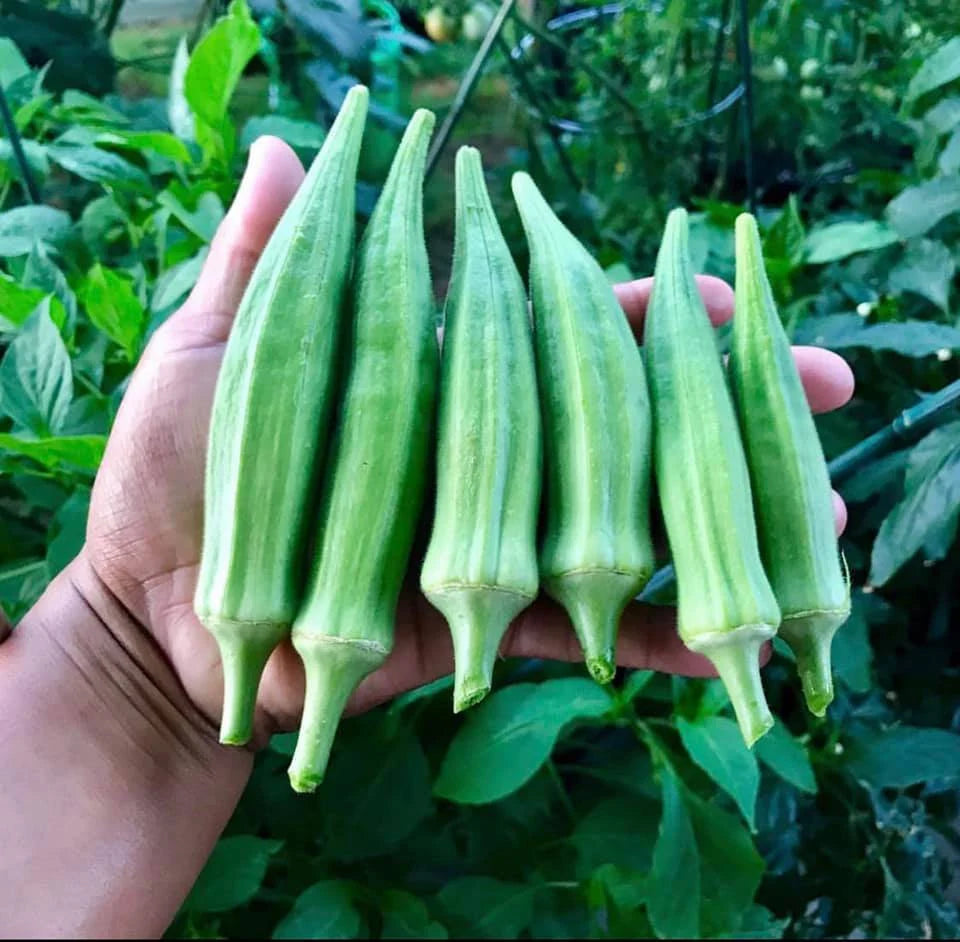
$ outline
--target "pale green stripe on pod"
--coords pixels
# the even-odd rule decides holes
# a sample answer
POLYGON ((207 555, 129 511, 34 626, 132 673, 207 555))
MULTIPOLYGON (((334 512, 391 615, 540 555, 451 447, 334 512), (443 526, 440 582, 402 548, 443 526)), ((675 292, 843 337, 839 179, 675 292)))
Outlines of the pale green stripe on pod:
POLYGON ((306 692, 303 717, 289 775, 296 791, 313 791, 322 780, 336 728, 347 701, 362 678, 382 664, 392 647, 398 597, 407 566, 423 497, 438 370, 438 351, 431 280, 423 227, 423 183, 427 149, 435 120, 432 111, 416 111, 395 154, 386 182, 359 247, 354 280, 349 366, 331 459, 324 474, 317 536, 306 593, 293 625, 293 643, 305 666, 306 692))
POLYGON ((711 326, 692 271, 688 245, 688 222, 685 210, 676 208, 669 214, 656 264, 653 291, 645 322, 646 362, 654 416, 654 464, 660 500, 677 578, 679 634, 688 648, 706 655, 716 667, 730 695, 745 741, 751 745, 773 725, 762 687, 759 669, 760 646, 775 635, 780 619, 779 608, 762 565, 756 533, 748 469, 734 411, 711 326))
POLYGON ((591 674, 600 682, 608 682, 614 675, 616 634, 623 609, 647 582, 655 565, 649 518, 651 458, 651 415, 643 363, 628 321, 602 269, 585 248, 557 218, 527 173, 516 173, 511 183, 530 249, 530 286, 534 324, 534 339, 544 435, 546 490, 546 523, 540 554, 540 571, 545 590, 565 607, 577 632, 591 674))
POLYGON ((302 560, 317 476, 327 442, 335 357, 354 244, 355 176, 368 105, 368 89, 355 85, 349 92, 323 146, 260 257, 237 312, 217 382, 211 418, 205 480, 204 539, 194 606, 199 618, 217 639, 222 657, 225 686, 221 741, 240 745, 250 738, 259 679, 271 651, 288 635, 301 592, 302 560))
POLYGON ((749 466, 762 558, 784 618, 779 633, 795 653, 808 709, 822 716, 834 696, 829 653, 833 635, 850 614, 850 586, 841 566, 829 476, 822 448, 786 333, 782 326, 765 270, 760 239, 754 217, 744 213, 736 220, 736 275, 734 328, 729 370, 749 466))
POLYGON ((538 590, 536 531, 541 479, 541 434, 534 359, 525 288, 499 228, 485 184, 479 151, 464 146, 456 156, 456 228, 453 272, 446 302, 441 362, 435 516, 421 576, 421 586, 429 601, 445 615, 451 629, 455 654, 454 710, 460 711, 481 700, 490 689, 493 667, 500 642, 512 619, 534 599, 538 590))

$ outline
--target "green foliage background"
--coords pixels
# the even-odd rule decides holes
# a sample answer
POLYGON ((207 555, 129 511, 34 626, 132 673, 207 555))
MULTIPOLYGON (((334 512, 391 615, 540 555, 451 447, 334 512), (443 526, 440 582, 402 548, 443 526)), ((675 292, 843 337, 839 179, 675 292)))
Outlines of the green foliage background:
MULTIPOLYGON (((451 716, 449 677, 342 725, 327 781, 315 797, 294 797, 284 774, 294 737, 278 735, 262 755, 235 815, 169 934, 190 937, 750 937, 951 937, 960 932, 957 903, 960 682, 956 640, 960 471, 960 414, 955 411, 843 482, 851 519, 842 543, 855 584, 853 616, 834 642, 837 698, 822 721, 806 714, 785 648, 765 668, 765 686, 780 723, 751 753, 743 747, 720 683, 622 671, 609 690, 587 681, 583 667, 526 660, 500 663, 494 695, 463 717, 451 716)), ((303 106, 280 68, 271 73, 283 95, 267 113, 238 114, 235 93, 252 60, 271 62, 272 42, 240 1, 190 50, 177 50, 165 100, 52 92, 9 39, 0 39, 0 78, 44 202, 29 205, 8 138, 0 138, 0 600, 18 618, 82 545, 90 486, 128 376, 149 335, 191 289, 253 138, 278 133, 308 161, 322 141, 324 105, 303 106)), ((835 457, 958 377, 957 263, 960 251, 960 41, 941 3, 794 3, 751 3, 756 105, 754 154, 767 261, 793 339, 840 350, 853 364, 859 388, 850 406, 817 420, 828 456, 835 457)), ((518 104, 513 144, 486 153, 503 223, 523 261, 519 224, 505 193, 510 171, 523 166, 552 189, 554 203, 617 279, 650 271, 665 211, 679 202, 691 207, 699 268, 732 277, 732 218, 742 209, 744 156, 736 109, 699 121, 718 25, 715 3, 672 0, 656 8, 630 1, 619 16, 578 31, 569 43, 617 84, 614 89, 573 65, 562 84, 542 49, 529 63, 534 82, 554 110, 588 129, 562 138, 567 168, 540 123, 518 104)), ((381 99, 384 133, 371 135, 360 214, 373 203, 393 109, 425 102, 414 80, 464 61, 455 50, 407 54, 404 93, 381 99)), ((442 166, 428 189, 436 257, 452 202, 442 166)), ((350 81, 352 64, 328 50, 322 100, 350 81)), ((486 91, 526 103, 511 73, 495 62, 486 91)), ((457 135, 494 140, 481 115, 468 113, 457 135)), ((719 93, 739 79, 730 51, 720 58, 719 93)))

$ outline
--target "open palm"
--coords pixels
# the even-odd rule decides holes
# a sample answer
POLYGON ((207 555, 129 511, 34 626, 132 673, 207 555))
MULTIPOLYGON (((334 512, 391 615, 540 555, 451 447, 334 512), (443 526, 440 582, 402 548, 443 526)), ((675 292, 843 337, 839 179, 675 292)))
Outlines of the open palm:
MULTIPOLYGON (((218 231, 199 282, 184 305, 153 336, 132 377, 116 421, 93 492, 85 552, 101 580, 159 643, 194 703, 216 723, 220 715, 222 680, 217 645, 192 612, 202 538, 204 465, 209 417, 219 365, 237 306, 261 250, 305 174, 295 154, 277 138, 261 138, 252 148, 248 168, 232 207, 218 231)), ((351 702, 351 710, 364 709, 452 670, 452 645, 441 617, 412 586, 401 594, 394 651, 384 666, 365 680, 351 702)), ((706 659, 687 651, 676 635, 673 610, 634 605, 624 615, 618 649, 620 663, 694 675, 714 673, 706 659)), ((300 661, 288 641, 273 653, 260 688, 256 740, 296 725, 302 709, 304 682, 300 661)), ((502 645, 502 654, 580 660, 580 647, 560 607, 542 599, 515 621, 502 645)), ((852 374, 843 360, 825 350, 796 348, 797 361, 811 405, 818 412, 839 407, 852 395, 852 374)), ((704 277, 700 286, 712 318, 718 323, 732 316, 732 292, 724 282, 704 277)), ((619 285, 616 290, 631 322, 638 329, 650 294, 650 279, 619 285)), ((844 508, 837 498, 838 523, 842 526, 844 508)))

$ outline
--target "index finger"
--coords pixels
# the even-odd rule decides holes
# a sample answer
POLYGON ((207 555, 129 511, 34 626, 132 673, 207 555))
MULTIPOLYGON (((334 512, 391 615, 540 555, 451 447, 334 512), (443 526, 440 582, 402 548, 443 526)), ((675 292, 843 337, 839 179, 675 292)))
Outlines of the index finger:
MULTIPOLYGON (((614 285, 613 289, 638 340, 642 338, 643 320, 652 294, 653 276, 614 285)), ((708 275, 696 275, 696 281, 712 324, 717 326, 732 319, 734 308, 734 291, 727 282, 717 277, 708 275)))

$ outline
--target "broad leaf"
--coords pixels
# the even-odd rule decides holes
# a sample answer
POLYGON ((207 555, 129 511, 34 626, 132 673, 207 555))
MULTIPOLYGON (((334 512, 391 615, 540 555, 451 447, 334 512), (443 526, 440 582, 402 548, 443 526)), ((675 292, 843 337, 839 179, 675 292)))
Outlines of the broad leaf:
POLYGON ((326 135, 325 129, 319 123, 295 119, 275 114, 251 117, 244 127, 240 138, 241 147, 246 151, 259 136, 267 135, 279 137, 292 147, 307 150, 318 150, 322 145, 326 135))
POLYGON ((180 302, 193 288, 201 272, 208 253, 206 245, 194 256, 166 270, 156 281, 150 303, 151 312, 162 311, 180 302))
POLYGON ((895 243, 899 238, 897 232, 883 223, 870 220, 861 222, 843 222, 835 223, 813 230, 807 235, 805 243, 806 259, 809 264, 822 264, 839 260, 860 252, 876 250, 895 243))
POLYGON ((185 141, 193 141, 195 136, 195 120, 185 93, 185 79, 190 60, 186 37, 181 37, 176 50, 171 67, 167 100, 167 114, 170 126, 177 137, 185 141))
POLYGON ((660 810, 656 802, 643 797, 622 795, 602 801, 578 821, 570 840, 578 852, 578 873, 585 878, 603 864, 613 864, 626 870, 643 873, 649 869, 657 836, 657 825, 660 810))
POLYGON ((684 791, 685 798, 699 854, 700 893, 702 900, 700 915, 700 928, 704 938, 712 938, 724 933, 736 933, 740 926, 743 915, 753 900, 764 872, 764 862, 754 845, 749 833, 737 818, 714 805, 705 803, 689 791, 684 791))
POLYGON ((50 146, 47 150, 49 157, 63 168, 88 181, 114 186, 119 185, 134 185, 147 188, 149 182, 145 173, 139 168, 115 154, 97 147, 50 146))
POLYGON ((795 196, 791 194, 786 205, 766 233, 763 240, 763 254, 766 259, 783 259, 795 266, 801 261, 805 245, 805 230, 799 215, 795 196))
POLYGON ((106 435, 86 435, 31 438, 10 434, 0 434, 0 454, 4 451, 31 459, 50 469, 58 468, 62 465, 71 466, 84 470, 95 471, 100 464, 106 444, 106 435))
POLYGON ((846 744, 843 764, 854 777, 874 787, 906 788, 912 785, 937 779, 960 777, 960 735, 941 729, 900 726, 884 731, 876 731, 861 735, 846 744))
POLYGON ((912 292, 925 298, 944 312, 948 313, 950 286, 956 271, 956 264, 950 251, 941 241, 921 239, 909 244, 903 258, 890 272, 888 284, 892 293, 912 292))
POLYGON ((30 75, 31 69, 16 45, 10 38, 0 37, 0 86, 6 88, 19 79, 30 75))
POLYGON ((817 792, 817 786, 806 747, 792 736, 790 732, 778 719, 771 730, 755 744, 756 757, 781 777, 802 791, 813 794, 817 792))
POLYGON ((77 554, 84 544, 87 518, 89 509, 90 493, 86 490, 78 490, 71 495, 57 511, 53 519, 53 524, 48 535, 47 562, 50 579, 58 574, 77 554))
POLYGON ((27 257, 22 276, 22 282, 25 286, 42 290, 46 293, 55 295, 57 301, 51 305, 51 315, 54 321, 61 329, 61 333, 72 334, 77 316, 77 299, 62 270, 55 264, 42 244, 38 242, 33 247, 27 257))
POLYGON ((164 131, 137 131, 113 130, 100 133, 96 139, 98 144, 106 144, 141 152, 150 152, 182 164, 189 164, 191 160, 190 151, 179 137, 164 131))
POLYGON ((960 170, 960 128, 957 128, 953 133, 944 147, 938 159, 938 169, 941 174, 946 175, 957 174, 960 170))
POLYGON ((947 217, 960 211, 960 173, 936 178, 923 184, 905 189, 887 205, 886 213, 890 224, 902 238, 907 239, 923 235, 947 217))
POLYGON ((385 724, 364 719, 353 720, 342 739, 344 748, 334 753, 318 797, 323 809, 324 851, 335 859, 349 862, 381 855, 410 834, 434 809, 430 793, 430 769, 418 739, 410 727, 403 727, 393 736, 385 724))
POLYGON ((70 216, 62 210, 43 205, 29 205, 14 208, 0 213, 0 256, 16 256, 28 254, 37 241, 56 246, 67 237, 71 226, 70 216))
POLYGON ((728 794, 733 798, 751 829, 755 829, 755 810, 759 779, 756 757, 746 746, 736 723, 731 719, 720 716, 705 716, 692 723, 682 717, 677 719, 677 728, 684 746, 692 759, 728 794))
POLYGON ((648 916, 659 938, 697 939, 700 935, 700 910, 701 902, 700 857, 690 817, 681 790, 681 785, 672 769, 665 767, 660 772, 663 807, 648 880, 648 916))
POLYGON ((349 885, 342 881, 330 880, 317 883, 305 890, 297 899, 291 911, 277 925, 273 934, 273 939, 347 939, 357 937, 361 934, 362 924, 360 916, 354 904, 349 885))
POLYGON ((45 298, 48 293, 40 289, 24 287, 13 280, 0 273, 0 330, 11 331, 25 323, 29 315, 33 313, 45 298))
POLYGON ((857 314, 835 314, 822 317, 811 318, 799 324, 794 334, 794 342, 827 347, 831 349, 862 348, 891 351, 910 357, 932 356, 942 349, 960 349, 960 329, 933 322, 914 320, 867 325, 857 314))
POLYGON ((45 302, 30 316, 7 350, 0 365, 0 411, 10 417, 20 427, 42 437, 58 431, 62 426, 73 397, 73 380, 69 355, 59 332, 50 317, 49 303, 45 302))
POLYGON ((873 654, 869 639, 869 631, 866 600, 867 596, 858 591, 852 594, 852 610, 847 622, 842 625, 834 637, 831 654, 834 676, 855 693, 866 693, 873 687, 872 666, 873 654))
POLYGON ((282 846, 282 841, 268 840, 249 835, 223 838, 218 842, 198 878, 184 906, 188 911, 203 912, 222 912, 244 905, 254 897, 262 883, 271 859, 282 846))
POLYGON ((529 924, 532 919, 536 887, 528 884, 506 882, 483 876, 469 876, 450 880, 437 895, 436 900, 457 937, 507 939, 517 938, 529 924))
POLYGON ((494 801, 514 791, 531 778, 549 756, 563 727, 577 718, 599 717, 613 705, 609 694, 593 682, 580 678, 564 678, 545 681, 539 684, 523 683, 510 686, 496 692, 468 713, 464 724, 449 747, 434 787, 435 795, 460 803, 477 804, 494 801))
POLYGON ((80 299, 91 321, 123 349, 129 360, 135 361, 139 342, 144 326, 144 311, 130 281, 116 272, 97 263, 88 273, 79 290, 80 299))
POLYGON ((220 18, 204 36, 192 52, 185 76, 184 92, 193 114, 214 133, 214 145, 222 156, 229 160, 232 143, 227 137, 229 104, 244 69, 259 49, 261 38, 259 29, 251 16, 245 0, 232 0, 226 15, 220 18))
POLYGON ((158 195, 157 201, 160 206, 170 210, 175 218, 205 243, 211 241, 224 215, 224 207, 219 197, 213 192, 203 193, 198 200, 196 209, 192 211, 186 208, 170 190, 165 190, 158 195))
POLYGON ((924 115, 923 120, 938 134, 945 134, 951 132, 960 122, 960 97, 949 97, 940 101, 924 115))
POLYGON ((944 85, 960 77, 960 37, 954 37, 948 41, 933 54, 927 58, 910 81, 905 96, 907 102, 914 101, 923 95, 944 85))
POLYGON ((446 939, 449 935, 443 925, 432 919, 426 905, 421 899, 406 892, 395 890, 388 890, 377 895, 383 922, 379 939, 446 939))
POLYGON ((953 422, 930 433, 911 451, 904 484, 906 494, 882 523, 873 547, 869 580, 872 585, 883 585, 916 553, 925 546, 931 551, 927 558, 942 558, 952 541, 960 514, 960 422, 953 422))

